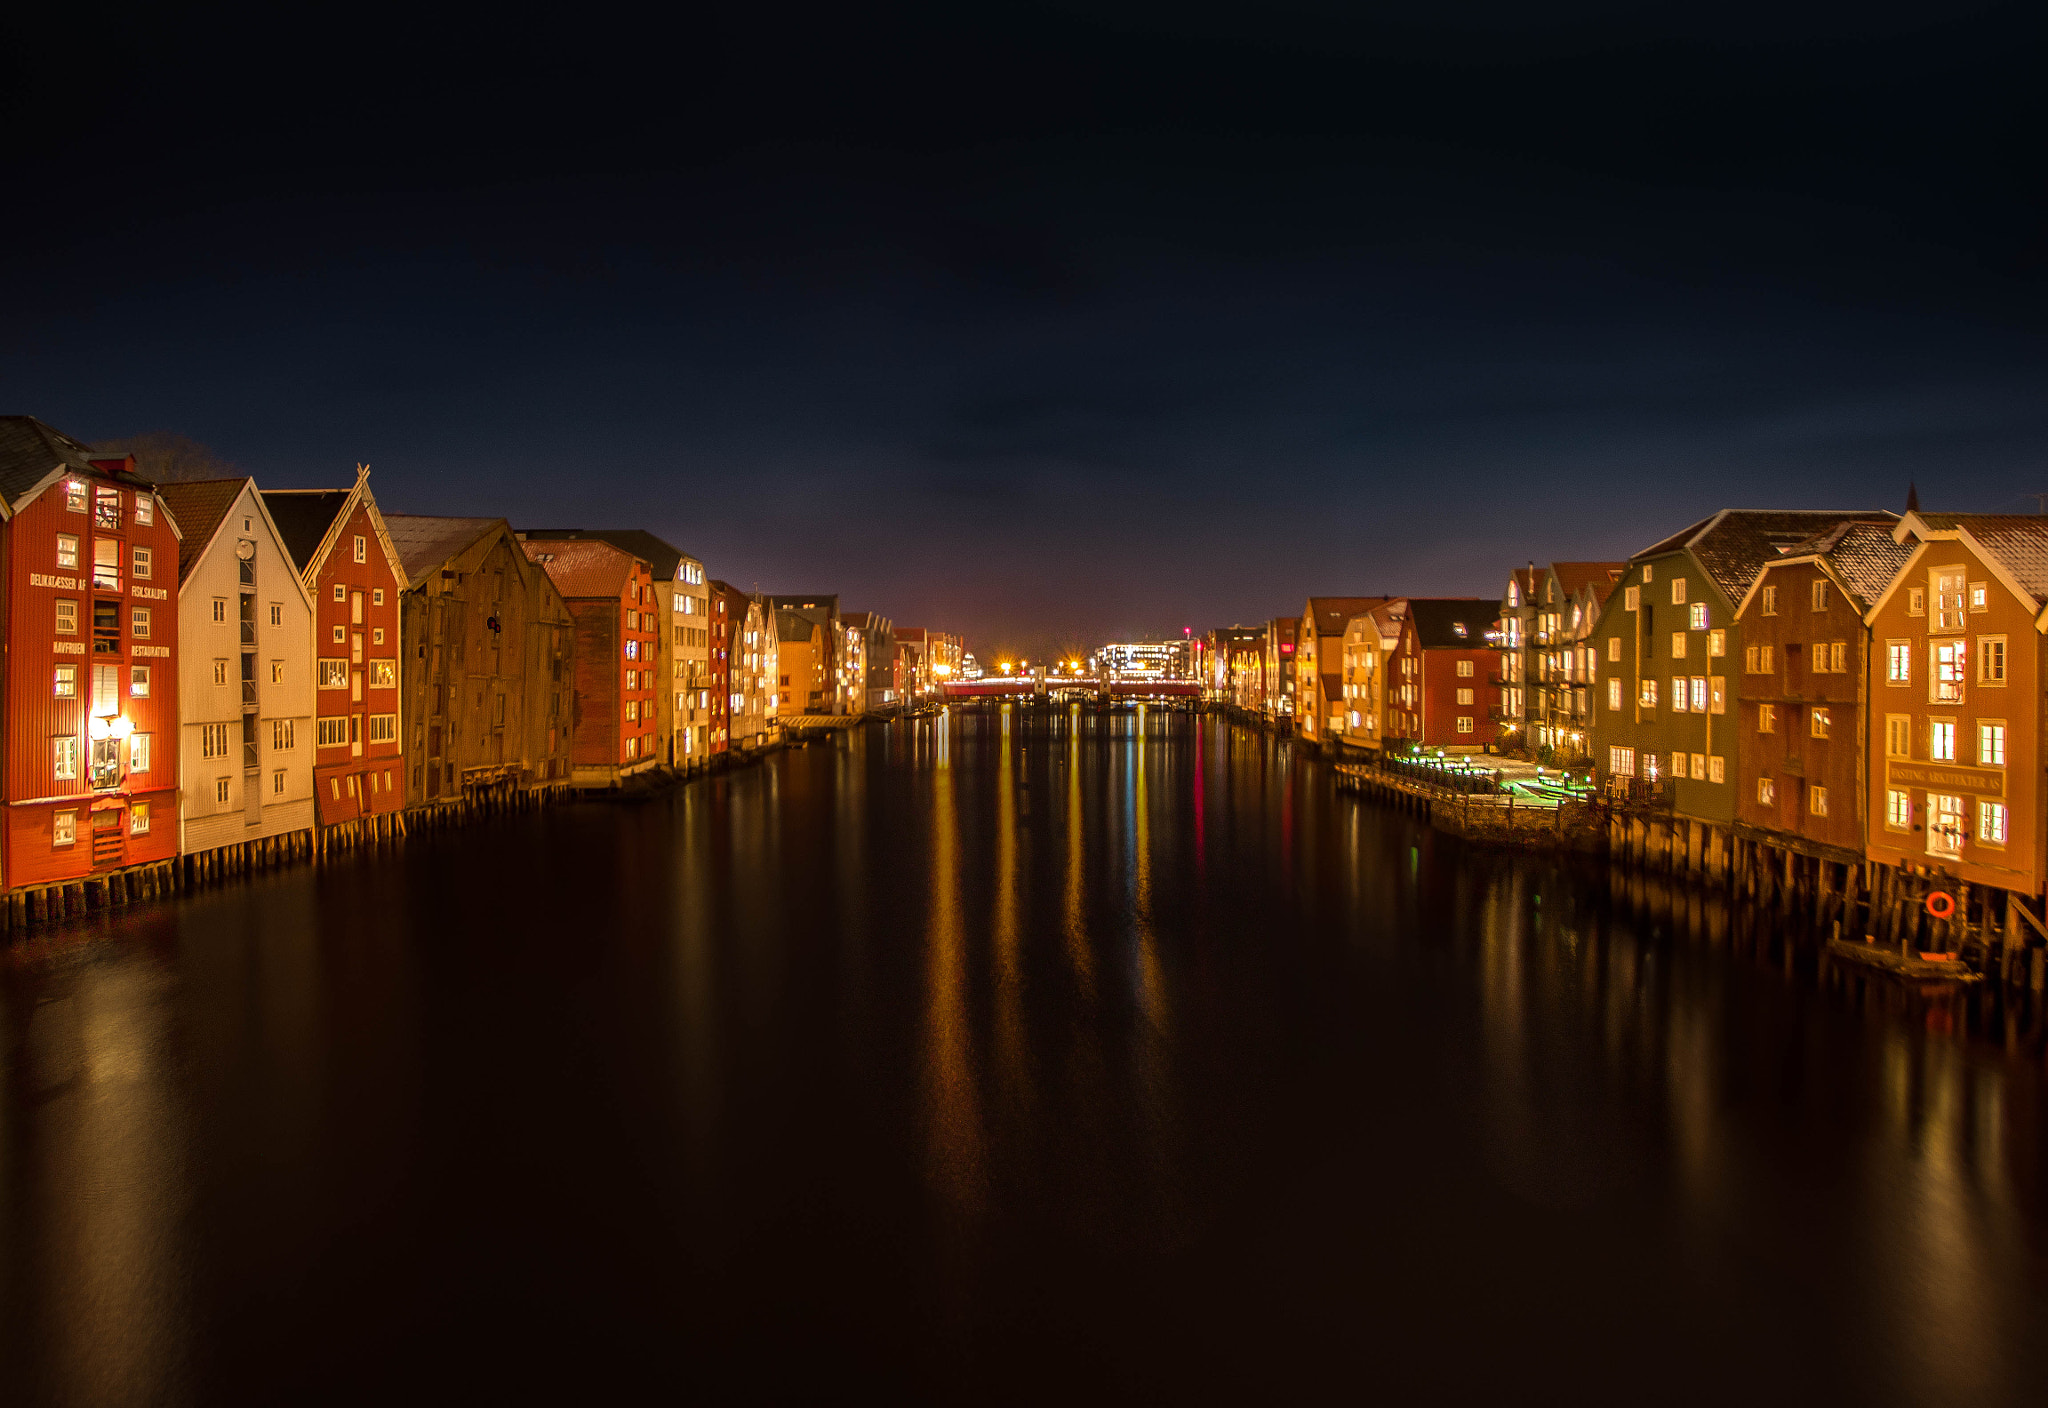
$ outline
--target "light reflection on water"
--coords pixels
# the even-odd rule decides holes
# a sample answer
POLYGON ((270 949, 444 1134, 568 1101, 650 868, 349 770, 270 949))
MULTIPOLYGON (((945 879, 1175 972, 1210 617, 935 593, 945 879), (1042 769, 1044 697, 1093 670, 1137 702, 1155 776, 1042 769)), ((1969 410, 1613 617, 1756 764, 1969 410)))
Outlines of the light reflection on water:
POLYGON ((698 1390, 786 1398, 874 1385, 910 1398, 1287 1397, 1371 1387, 1392 1400, 2036 1402, 2048 1317, 2041 1045, 2030 1015, 1930 1004, 1860 980, 1816 977, 1811 951, 1694 893, 1532 858, 1480 853, 1332 789, 1321 766, 1212 718, 1005 709, 876 728, 638 806, 563 808, 320 872, 294 871, 97 921, 10 950, 0 1017, 0 1359, 12 1402, 208 1402, 582 1389, 678 1371, 698 1390))

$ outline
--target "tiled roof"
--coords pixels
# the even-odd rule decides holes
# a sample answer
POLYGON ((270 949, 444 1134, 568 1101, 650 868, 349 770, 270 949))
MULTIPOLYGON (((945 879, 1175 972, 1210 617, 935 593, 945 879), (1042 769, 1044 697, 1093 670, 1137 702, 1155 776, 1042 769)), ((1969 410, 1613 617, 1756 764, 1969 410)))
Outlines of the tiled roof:
POLYGON ((262 491, 263 500, 298 570, 303 573, 333 524, 334 519, 350 498, 352 489, 302 491, 292 490, 262 491))
POLYGON ((1823 536, 1811 549, 1823 557, 1844 583, 1860 608, 1866 609, 1882 595, 1912 553, 1912 546, 1896 541, 1889 525, 1851 523, 1838 526, 1823 536))
POLYGON ((1999 561, 2035 599, 2037 604, 2048 601, 2048 517, 2037 515, 1922 514, 1917 515, 1932 531, 1962 530, 1999 561))
POLYGON ((1627 562, 1554 562, 1550 564, 1550 572, 1556 577, 1561 591, 1567 600, 1575 596, 1583 589, 1590 586, 1595 590, 1597 604, 1602 604, 1628 566, 1627 562))
POLYGON ((1730 602, 1740 602, 1764 563, 1794 550, 1845 519, 1892 526, 1898 515, 1882 510, 1724 510, 1634 555, 1632 562, 1688 549, 1730 602))
POLYGON ((211 542, 220 524, 250 481, 246 476, 226 479, 169 483, 159 486, 157 491, 183 534, 179 546, 179 580, 183 582, 211 542))
POLYGON ((152 481, 127 471, 95 470, 92 459, 118 459, 124 457, 103 455, 32 416, 0 416, 0 494, 11 507, 55 469, 62 467, 110 474, 114 479, 138 487, 148 487, 152 481))
POLYGON ((563 598, 619 598, 624 591, 638 557, 600 539, 542 539, 530 537, 521 543, 529 560, 541 563, 563 598))
POLYGON ((811 641, 814 631, 822 622, 801 611, 789 609, 777 609, 774 614, 777 628, 777 642, 811 641))
POLYGON ((417 589, 428 575, 496 529, 509 527, 504 519, 488 517, 453 517, 399 514, 386 514, 384 518, 387 531, 404 567, 410 588, 417 589))
POLYGON ((676 548, 652 533, 641 529, 596 529, 519 529, 519 536, 557 540, 589 538, 607 542, 649 563, 654 578, 658 581, 674 581, 681 561, 686 557, 695 562, 700 560, 676 548))
POLYGON ((1343 634, 1347 621, 1388 599, 1382 596, 1369 597, 1330 597, 1308 598, 1307 605, 1314 620, 1316 633, 1320 636, 1334 636, 1343 634))
POLYGON ((1499 615, 1499 599, 1422 599, 1408 598, 1407 602, 1421 649, 1454 648, 1481 649, 1486 647, 1486 636, 1499 615))

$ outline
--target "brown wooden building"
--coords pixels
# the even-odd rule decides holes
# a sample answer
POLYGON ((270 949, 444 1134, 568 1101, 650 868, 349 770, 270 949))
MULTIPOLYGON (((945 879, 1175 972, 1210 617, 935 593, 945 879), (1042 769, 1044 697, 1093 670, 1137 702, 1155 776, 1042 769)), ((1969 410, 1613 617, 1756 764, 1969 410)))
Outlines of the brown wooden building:
POLYGON ((572 780, 579 788, 608 789, 659 764, 656 705, 661 681, 656 678, 659 630, 651 568, 645 560, 597 539, 543 539, 528 537, 521 545, 529 559, 542 565, 564 600, 573 623, 572 780))
POLYGON ((1479 752, 1490 748, 1500 736, 1487 679, 1500 656, 1488 637, 1497 619, 1498 603, 1493 599, 1407 599, 1398 644, 1385 663, 1386 740, 1457 752, 1479 752))
POLYGON ((1863 617, 1892 581, 1910 553, 1887 524, 1845 523, 1765 564, 1736 610, 1742 650, 1739 676, 1735 834, 1840 864, 1864 860, 1869 632, 1863 617))
POLYGON ((409 728, 405 741, 408 807, 430 806, 568 782, 570 775, 574 632, 567 605, 545 571, 528 559, 504 519, 391 514, 384 521, 410 580, 401 602, 402 661, 401 682, 409 728))
POLYGON ((2041 701, 2048 688, 2048 655, 2040 639, 2048 617, 2048 518, 2037 516, 1960 515, 1909 512, 1893 532, 1910 555, 1870 612, 1868 855, 1874 860, 2030 897, 2041 894, 2047 842, 2042 781, 2041 701))

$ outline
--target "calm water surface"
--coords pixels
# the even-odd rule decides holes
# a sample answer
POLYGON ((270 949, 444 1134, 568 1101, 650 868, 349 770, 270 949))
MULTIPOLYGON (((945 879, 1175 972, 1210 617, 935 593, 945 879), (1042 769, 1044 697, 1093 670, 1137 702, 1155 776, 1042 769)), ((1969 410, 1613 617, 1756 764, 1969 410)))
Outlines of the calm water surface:
POLYGON ((471 1400, 531 1393, 979 1401, 1086 1399, 2037 1404, 2048 1400, 2048 1131, 2039 1047, 1970 1031, 1952 1015, 1817 982, 1799 957, 1712 914, 1643 910, 1551 862, 1475 852, 1331 790, 1326 771, 1214 720, 980 716, 879 727, 636 807, 579 806, 490 824, 356 864, 270 876, 14 946, 0 970, 0 1397, 9 1403, 471 1400))

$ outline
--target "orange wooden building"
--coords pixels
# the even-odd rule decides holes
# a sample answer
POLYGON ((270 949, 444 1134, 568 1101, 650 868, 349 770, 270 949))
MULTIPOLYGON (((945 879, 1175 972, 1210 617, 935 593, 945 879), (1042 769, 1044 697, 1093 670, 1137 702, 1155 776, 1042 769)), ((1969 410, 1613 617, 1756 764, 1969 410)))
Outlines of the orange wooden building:
POLYGON ((599 538, 522 538, 526 556, 544 567, 567 606, 573 624, 575 681, 571 754, 573 783, 581 788, 609 788, 659 764, 657 700, 666 687, 658 677, 659 619, 650 563, 599 538))
POLYGON ((369 488, 367 467, 359 466, 354 487, 343 490, 264 491, 263 500, 315 603, 315 728, 314 787, 320 825, 329 826, 401 811, 406 803, 399 669, 401 616, 400 598, 409 580, 369 488))
POLYGON ((175 857, 177 847, 178 681, 178 530, 149 482, 136 474, 132 457, 102 455, 31 417, 0 417, 0 609, 5 615, 5 809, 0 831, 0 884, 13 889, 74 880, 175 857))

